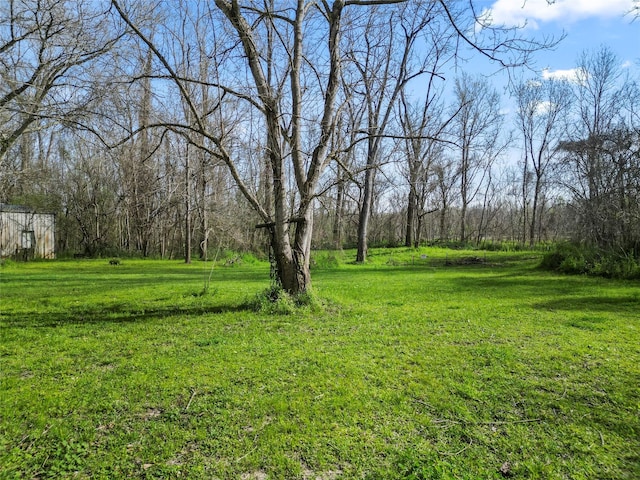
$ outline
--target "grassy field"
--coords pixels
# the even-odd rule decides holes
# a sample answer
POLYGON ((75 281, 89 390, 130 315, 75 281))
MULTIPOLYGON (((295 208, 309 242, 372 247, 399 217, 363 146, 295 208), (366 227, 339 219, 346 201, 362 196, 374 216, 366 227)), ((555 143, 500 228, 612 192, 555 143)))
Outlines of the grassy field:
POLYGON ((537 270, 535 253, 470 252, 426 249, 374 250, 367 266, 348 264, 354 254, 315 253, 313 270, 314 290, 322 305, 276 315, 250 308, 257 294, 269 287, 268 264, 250 261, 231 265, 128 260, 115 267, 106 260, 63 261, 5 265, 0 272, 0 478, 167 478, 432 479, 640 479, 640 284, 594 278, 561 276, 537 270))

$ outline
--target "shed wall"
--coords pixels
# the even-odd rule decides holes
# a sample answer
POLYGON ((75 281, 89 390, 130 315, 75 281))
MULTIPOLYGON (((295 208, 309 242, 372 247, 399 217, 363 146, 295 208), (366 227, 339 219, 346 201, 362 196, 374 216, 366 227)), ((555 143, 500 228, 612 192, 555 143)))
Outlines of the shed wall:
POLYGON ((25 248, 33 248, 35 257, 50 259, 55 258, 55 216, 51 214, 43 214, 28 212, 6 211, 0 211, 0 257, 7 257, 14 256, 25 248), (32 236, 29 232, 33 232, 32 236))

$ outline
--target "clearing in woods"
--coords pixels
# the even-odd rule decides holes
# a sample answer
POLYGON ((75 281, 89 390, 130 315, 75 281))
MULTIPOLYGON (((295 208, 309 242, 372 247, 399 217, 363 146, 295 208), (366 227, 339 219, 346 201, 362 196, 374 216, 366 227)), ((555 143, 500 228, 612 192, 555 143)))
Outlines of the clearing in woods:
POLYGON ((559 275, 536 270, 537 254, 530 252, 471 252, 424 248, 373 250, 368 265, 349 265, 354 253, 315 252, 312 270, 316 302, 297 310, 285 303, 271 310, 255 298, 269 286, 268 265, 248 255, 212 264, 122 259, 116 267, 106 259, 3 264, 0 275, 0 478, 300 478, 304 479, 397 478, 519 478, 640 479, 640 292, 638 283, 559 275))

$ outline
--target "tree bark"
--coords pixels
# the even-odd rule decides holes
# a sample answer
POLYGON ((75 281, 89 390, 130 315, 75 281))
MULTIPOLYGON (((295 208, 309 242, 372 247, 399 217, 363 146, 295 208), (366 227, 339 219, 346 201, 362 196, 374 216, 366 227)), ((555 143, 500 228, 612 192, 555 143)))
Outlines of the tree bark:
POLYGON ((191 224, 191 189, 190 150, 187 146, 187 151, 185 157, 185 194, 184 198, 185 206, 185 232, 184 255, 184 260, 186 264, 191 264, 191 258, 192 231, 191 224))
POLYGON ((343 179, 339 179, 337 183, 337 189, 335 211, 332 232, 332 237, 334 248, 338 250, 342 249, 342 245, 343 241, 342 237, 344 210, 344 198, 345 182, 343 179))
POLYGON ((415 230, 416 232, 415 222, 417 215, 417 196, 415 190, 413 179, 411 185, 410 183, 407 204, 406 221, 406 225, 405 246, 409 247, 413 246, 415 239, 415 230))
MULTIPOLYGON (((362 202, 359 214, 358 230, 357 237, 358 242, 357 246, 356 263, 362 263, 366 261, 368 250, 368 235, 373 197, 375 174, 374 159, 373 155, 369 154, 367 162, 367 169, 365 173, 365 179, 363 187, 363 191, 362 202)), ((369 142, 374 141, 369 138, 369 142)))

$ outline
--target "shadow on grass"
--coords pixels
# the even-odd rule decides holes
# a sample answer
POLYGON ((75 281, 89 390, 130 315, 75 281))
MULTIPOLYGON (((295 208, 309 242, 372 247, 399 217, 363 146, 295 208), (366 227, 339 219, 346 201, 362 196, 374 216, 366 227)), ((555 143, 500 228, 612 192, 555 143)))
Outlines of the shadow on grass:
POLYGON ((421 289, 428 290, 436 285, 442 293, 450 292, 452 296, 465 295, 516 301, 521 299, 522 303, 535 309, 566 311, 607 312, 612 313, 637 311, 640 306, 640 293, 629 292, 625 285, 617 282, 582 276, 553 275, 526 264, 518 264, 493 267, 488 265, 460 264, 449 267, 421 266, 380 266, 363 268, 337 269, 323 269, 314 273, 316 279, 338 285, 343 277, 352 283, 361 285, 376 284, 382 281, 401 280, 418 295, 421 289), (621 285, 626 291, 618 290, 621 285))
POLYGON ((562 298, 540 303, 533 305, 537 308, 553 310, 563 310, 567 311, 574 310, 586 310, 598 312, 612 312, 630 309, 638 309, 640 306, 640 296, 635 296, 582 296, 578 297, 562 298))
POLYGON ((152 306, 148 308, 137 308, 131 305, 122 304, 114 305, 98 305, 81 308, 73 308, 63 312, 59 311, 51 312, 29 312, 7 313, 0 315, 0 329, 7 329, 25 327, 53 327, 78 324, 127 323, 134 323, 154 319, 165 319, 180 316, 197 316, 209 314, 219 314, 255 311, 248 301, 240 304, 227 305, 169 306, 152 306))
POLYGON ((520 262, 510 263, 476 263, 472 260, 462 260, 468 263, 459 263, 447 265, 434 262, 420 265, 368 265, 361 268, 352 266, 348 269, 318 269, 313 271, 314 279, 330 278, 337 279, 344 277, 346 281, 369 276, 400 277, 406 277, 408 282, 415 280, 420 281, 419 277, 425 274, 436 277, 431 281, 453 283, 464 288, 479 289, 491 288, 507 290, 514 287, 530 287, 539 288, 547 284, 554 289, 561 284, 570 288, 585 284, 581 277, 550 277, 548 273, 537 270, 530 265, 524 265, 520 262))
POLYGON ((468 289, 489 292, 501 297, 529 299, 542 296, 550 298, 541 302, 531 303, 532 307, 538 309, 574 311, 611 312, 633 310, 640 308, 640 294, 625 295, 621 291, 616 292, 615 284, 611 283, 611 289, 607 288, 600 294, 593 295, 594 285, 590 278, 580 277, 550 277, 545 274, 538 274, 531 272, 524 276, 517 272, 512 274, 478 277, 455 277, 455 283, 468 289))

